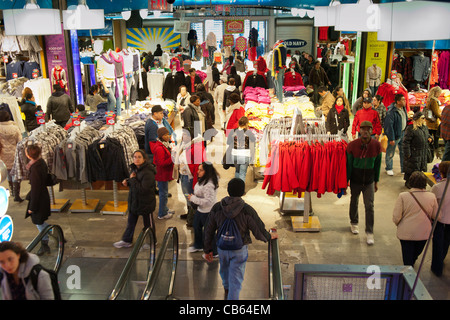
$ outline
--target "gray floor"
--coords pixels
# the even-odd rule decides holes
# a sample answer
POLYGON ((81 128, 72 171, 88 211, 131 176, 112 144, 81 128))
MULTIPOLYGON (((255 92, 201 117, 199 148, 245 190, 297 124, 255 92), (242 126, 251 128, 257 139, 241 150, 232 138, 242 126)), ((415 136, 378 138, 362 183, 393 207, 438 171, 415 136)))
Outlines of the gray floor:
MULTIPOLYGON (((350 232, 348 212, 350 196, 344 196, 340 199, 334 194, 326 194, 320 198, 313 194, 312 201, 314 216, 318 217, 321 227, 319 232, 293 232, 290 215, 284 215, 279 212, 279 196, 269 196, 261 188, 261 182, 252 181, 252 168, 247 173, 245 201, 254 207, 268 228, 277 228, 279 236, 280 257, 282 268, 283 284, 292 287, 286 298, 292 299, 294 286, 294 265, 299 264, 364 265, 402 265, 400 242, 396 237, 396 228, 392 221, 392 209, 399 193, 407 190, 404 186, 403 176, 400 174, 398 154, 394 160, 395 176, 389 177, 382 168, 378 191, 375 196, 375 223, 374 227, 375 245, 367 246, 364 231, 364 213, 362 199, 360 201, 360 235, 355 235, 350 232)), ((62 226, 67 241, 64 264, 60 272, 63 295, 69 299, 105 299, 112 289, 129 254, 132 249, 116 249, 111 245, 120 239, 126 225, 127 215, 103 215, 99 213, 106 202, 113 199, 113 191, 87 191, 87 199, 100 199, 100 206, 95 213, 70 213, 70 205, 65 211, 51 214, 48 223, 62 226), (79 266, 81 271, 81 289, 72 289, 64 288, 65 281, 71 273, 68 268, 71 265, 79 266)), ((223 292, 216 262, 210 265, 202 259, 200 252, 191 254, 186 250, 193 241, 193 230, 185 226, 185 220, 179 219, 179 215, 185 213, 185 201, 179 185, 174 181, 169 184, 169 191, 173 196, 168 203, 169 208, 176 211, 176 215, 170 220, 156 220, 158 251, 167 227, 177 227, 179 234, 180 250, 175 295, 183 299, 222 299, 223 292)), ((249 258, 241 298, 246 299, 262 299, 266 297, 267 277, 267 244, 254 239, 249 248, 249 258)), ((434 299, 450 300, 450 256, 446 258, 443 276, 438 278, 430 270, 431 246, 420 275, 420 279, 434 299)), ((10 202, 8 213, 14 219, 14 231, 13 240, 28 244, 38 233, 30 219, 24 219, 27 202, 20 203, 10 202)), ((220 199, 227 195, 227 183, 234 175, 234 169, 224 170, 220 165, 216 165, 221 176, 218 197, 220 199)), ((57 199, 68 199, 72 202, 82 197, 79 191, 55 192, 57 199)), ((221 139, 217 138, 212 145, 207 146, 208 159, 221 158, 214 151, 214 146, 221 148, 221 139)), ((29 184, 23 181, 21 195, 25 196, 29 190, 29 184)), ((126 201, 128 192, 119 190, 119 200, 126 201)), ((137 239, 142 223, 140 219, 135 235, 137 239)), ((420 259, 413 268, 418 269, 420 259)))

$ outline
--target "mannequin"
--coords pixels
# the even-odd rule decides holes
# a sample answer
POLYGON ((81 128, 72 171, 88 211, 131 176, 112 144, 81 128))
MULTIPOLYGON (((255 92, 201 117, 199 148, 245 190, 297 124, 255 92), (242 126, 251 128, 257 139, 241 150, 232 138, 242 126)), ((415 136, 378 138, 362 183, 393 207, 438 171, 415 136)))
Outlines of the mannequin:
POLYGON ((286 70, 284 80, 284 86, 304 86, 301 74, 295 71, 294 66, 295 68, 295 63, 293 62, 292 61, 288 69, 286 70))
POLYGON ((197 42, 197 34, 196 30, 192 29, 191 29, 188 34, 187 39, 189 43, 190 52, 190 56, 192 60, 193 59, 195 55, 195 49, 197 42))
POLYGON ((275 92, 279 102, 283 102, 283 88, 282 88, 284 81, 284 74, 286 67, 286 63, 287 51, 283 40, 279 40, 274 44, 273 51, 273 58, 272 77, 274 82, 275 92))
MULTIPOLYGON (((124 49, 119 52, 119 55, 123 58, 124 66, 124 70, 126 82, 127 90, 131 90, 132 86, 134 86, 133 67, 133 55, 126 49, 124 49)), ((125 108, 127 112, 130 108, 130 94, 126 97, 125 102, 125 108)))
POLYGON ((250 29, 248 41, 249 47, 248 52, 249 60, 254 61, 258 60, 257 59, 257 50, 256 50, 258 46, 258 30, 254 27, 250 29))
POLYGON ((216 51, 217 43, 216 36, 213 32, 209 32, 206 38, 206 43, 208 51, 208 61, 211 66, 214 61, 214 52, 216 51))
POLYGON ((430 58, 429 57, 425 57, 423 52, 419 52, 418 55, 413 56, 413 76, 414 80, 416 83, 416 85, 420 85, 421 87, 425 87, 424 85, 429 76, 431 68, 430 58))
POLYGON ((52 85, 59 84, 66 92, 67 90, 67 78, 66 73, 62 66, 58 65, 54 67, 51 72, 51 79, 52 87, 54 86, 52 85))
POLYGON ((127 86, 126 79, 126 75, 124 65, 124 61, 123 57, 116 52, 110 50, 110 56, 112 59, 115 69, 115 95, 116 101, 115 110, 117 117, 121 116, 121 107, 123 96, 125 94, 125 100, 129 99, 128 98, 127 86))
POLYGON ((176 58, 172 58, 170 65, 172 72, 168 73, 164 81, 162 97, 165 99, 170 99, 176 101, 180 86, 185 85, 186 80, 185 75, 178 59, 176 58))
POLYGON ((115 88, 116 88, 115 83, 115 66, 112 59, 110 59, 110 50, 107 52, 102 54, 97 62, 97 78, 102 84, 106 94, 108 95, 108 111, 113 111, 116 105, 115 88))
POLYGON ((373 96, 377 94, 376 93, 381 82, 382 71, 380 67, 379 67, 374 63, 373 65, 367 68, 367 72, 366 81, 367 87, 369 87, 373 96))
POLYGON ((128 52, 132 55, 133 63, 133 84, 131 88, 129 88, 130 102, 132 107, 133 106, 135 105, 138 97, 138 85, 141 90, 143 87, 142 75, 141 70, 142 69, 140 56, 140 52, 138 50, 129 47, 128 52))

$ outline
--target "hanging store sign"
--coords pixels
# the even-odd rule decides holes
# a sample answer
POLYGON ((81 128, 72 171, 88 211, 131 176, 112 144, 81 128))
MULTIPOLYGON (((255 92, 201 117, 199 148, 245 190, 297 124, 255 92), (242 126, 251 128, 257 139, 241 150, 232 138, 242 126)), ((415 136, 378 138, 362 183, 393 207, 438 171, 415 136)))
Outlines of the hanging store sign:
POLYGON ((225 20, 225 34, 234 34, 238 33, 240 34, 244 32, 244 20, 225 20))
POLYGON ((168 3, 166 0, 149 0, 148 3, 148 8, 153 11, 155 10, 160 11, 173 12, 173 5, 168 3))
POLYGON ((307 45, 307 41, 299 39, 287 39, 289 40, 284 40, 284 43, 286 47, 291 48, 298 48, 303 47, 307 45))
POLYGON ((375 64, 382 69, 382 73, 381 78, 381 82, 384 82, 386 65, 387 58, 388 52, 388 42, 382 41, 378 41, 377 38, 378 37, 377 32, 369 32, 367 38, 366 54, 365 69, 364 80, 367 76, 367 69, 375 64))
POLYGON ((236 39, 236 50, 238 50, 240 52, 245 51, 247 48, 247 39, 245 37, 241 36, 236 39))
POLYGON ((234 46, 234 36, 232 35, 224 35, 223 38, 223 45, 226 46, 234 46))

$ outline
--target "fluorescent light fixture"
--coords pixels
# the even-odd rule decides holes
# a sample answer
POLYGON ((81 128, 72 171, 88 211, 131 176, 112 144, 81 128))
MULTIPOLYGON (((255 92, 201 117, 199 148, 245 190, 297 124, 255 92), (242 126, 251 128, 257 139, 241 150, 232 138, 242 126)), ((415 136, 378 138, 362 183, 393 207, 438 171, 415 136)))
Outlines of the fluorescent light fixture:
POLYGON ((88 6, 83 3, 77 6, 76 9, 70 10, 63 10, 63 22, 65 30, 82 30, 101 29, 105 28, 104 10, 102 9, 90 10, 88 6))
POLYGON ((308 17, 310 18, 314 18, 315 14, 314 10, 305 10, 308 17))
POLYGON ((5 29, 5 35, 53 35, 62 33, 60 17, 60 13, 58 9, 41 9, 38 7, 33 6, 33 4, 29 4, 32 9, 19 9, 3 10, 3 14, 5 29))
POLYGON ((155 18, 159 18, 161 15, 161 11, 157 10, 153 11, 153 13, 155 18))
POLYGON ((336 17, 335 30, 342 31, 376 32, 380 27, 380 10, 378 4, 373 4, 371 0, 361 0, 356 4, 344 4, 336 7, 336 17))
POLYGON ((414 1, 410 2, 401 2, 380 4, 380 9, 381 25, 377 35, 378 41, 414 41, 443 40, 450 39, 450 3, 433 1, 414 1))
MULTIPOLYGON (((140 8, 139 13, 142 19, 146 19, 148 15, 148 9, 141 9, 140 8)), ((159 13, 161 13, 160 10, 159 13)), ((156 14, 156 11, 155 12, 156 14)))
POLYGON ((123 11, 121 14, 123 19, 125 20, 129 20, 131 16, 131 11, 123 11))

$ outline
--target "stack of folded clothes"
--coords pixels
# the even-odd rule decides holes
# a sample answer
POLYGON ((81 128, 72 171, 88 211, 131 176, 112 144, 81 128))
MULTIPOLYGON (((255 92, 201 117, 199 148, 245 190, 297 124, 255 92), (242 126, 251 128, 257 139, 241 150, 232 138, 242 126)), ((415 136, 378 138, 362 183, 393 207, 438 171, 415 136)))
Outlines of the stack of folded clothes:
POLYGON ((265 89, 260 87, 246 87, 243 93, 243 96, 244 102, 250 101, 257 102, 263 104, 269 104, 270 106, 271 101, 269 95, 268 90, 265 89))

